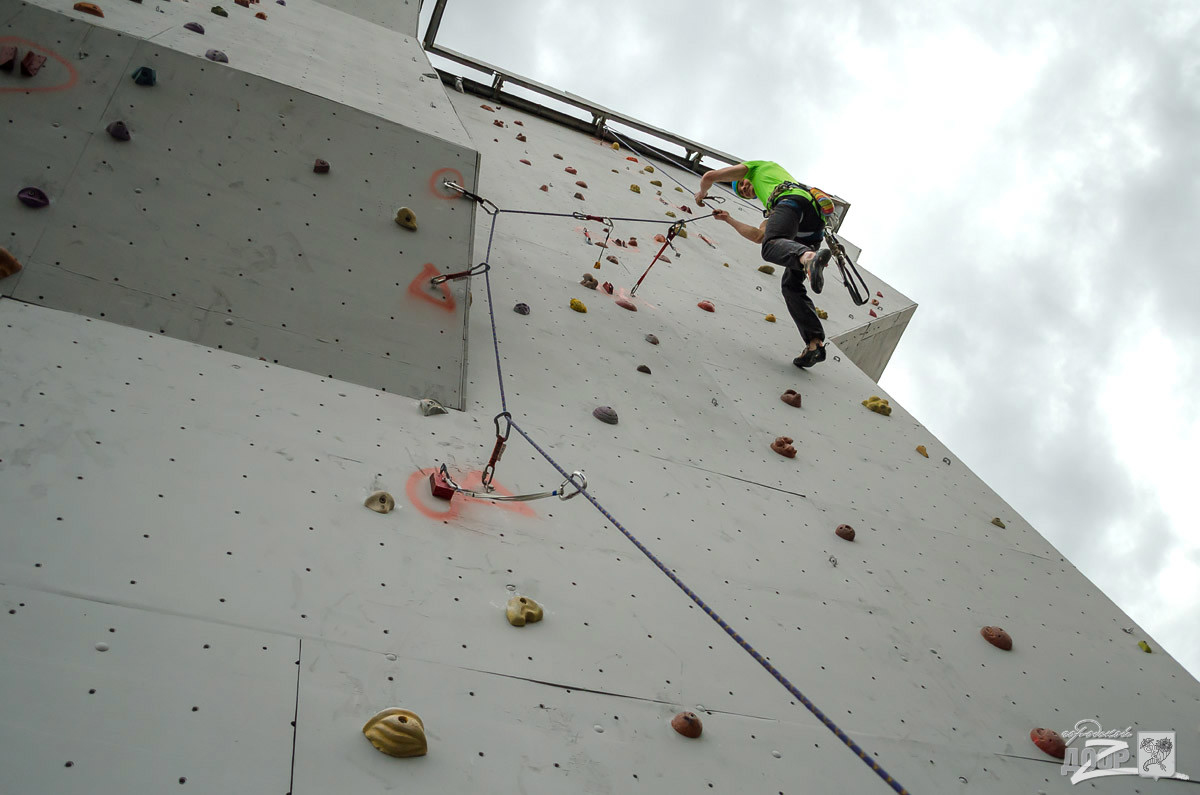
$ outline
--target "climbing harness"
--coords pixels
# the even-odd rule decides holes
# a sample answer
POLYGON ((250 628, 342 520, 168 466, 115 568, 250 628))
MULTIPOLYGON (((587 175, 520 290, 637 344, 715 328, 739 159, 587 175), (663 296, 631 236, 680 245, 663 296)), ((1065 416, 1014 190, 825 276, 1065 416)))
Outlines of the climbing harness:
POLYGON ((685 221, 678 221, 671 225, 666 236, 666 239, 646 270, 638 280, 631 290, 630 295, 634 296, 643 281, 649 273, 654 264, 658 261, 667 247, 671 245, 671 242, 678 233, 685 225, 685 221))

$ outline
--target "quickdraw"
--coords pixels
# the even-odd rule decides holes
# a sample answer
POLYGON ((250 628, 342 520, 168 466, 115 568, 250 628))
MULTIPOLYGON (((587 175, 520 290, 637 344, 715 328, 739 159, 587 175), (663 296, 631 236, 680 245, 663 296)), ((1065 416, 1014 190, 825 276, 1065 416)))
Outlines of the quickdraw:
POLYGON ((495 215, 499 212, 499 208, 491 201, 469 191, 464 187, 448 179, 443 182, 443 186, 456 191, 464 197, 476 202, 484 211, 487 215, 495 215))
POLYGON ((500 460, 511 432, 511 414, 507 412, 502 412, 494 418, 496 433, 496 441, 490 458, 482 474, 482 485, 487 492, 493 491, 491 484, 494 475, 496 463, 500 460), (505 420, 505 428, 501 430, 501 419, 505 420))
POLYGON ((464 489, 455 482, 449 474, 446 465, 442 464, 438 473, 442 481, 455 493, 470 497, 500 502, 524 502, 556 496, 561 500, 569 500, 579 495, 587 486, 587 481, 584 472, 580 470, 575 471, 554 490, 520 495, 496 495, 490 490, 480 492, 464 489), (573 486, 575 490, 568 493, 568 486, 573 486))
POLYGON ((636 295, 637 290, 654 265, 662 255, 666 248, 671 245, 671 242, 677 234, 679 230, 685 226, 686 221, 677 221, 671 225, 666 236, 666 240, 655 256, 650 264, 631 290, 630 295, 636 295))
POLYGON ((447 274, 440 275, 436 277, 431 278, 430 283, 433 286, 437 286, 449 281, 477 275, 482 275, 490 270, 490 263, 484 262, 468 270, 447 274))

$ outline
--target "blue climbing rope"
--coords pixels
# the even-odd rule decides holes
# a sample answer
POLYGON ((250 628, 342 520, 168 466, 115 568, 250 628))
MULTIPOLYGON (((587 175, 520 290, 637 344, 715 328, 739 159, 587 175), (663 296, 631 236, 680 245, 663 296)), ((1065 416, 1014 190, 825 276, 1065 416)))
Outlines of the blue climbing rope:
POLYGON ((489 266, 483 273, 485 280, 503 412, 511 428, 515 430, 565 478, 564 485, 568 481, 641 552, 762 667, 899 795, 908 795, 908 790, 884 769, 745 639, 711 608, 665 564, 591 495, 586 485, 566 470, 508 415, 495 318, 495 307, 490 284, 490 258, 498 216, 504 212, 517 212, 498 209, 492 215, 485 261, 489 266))

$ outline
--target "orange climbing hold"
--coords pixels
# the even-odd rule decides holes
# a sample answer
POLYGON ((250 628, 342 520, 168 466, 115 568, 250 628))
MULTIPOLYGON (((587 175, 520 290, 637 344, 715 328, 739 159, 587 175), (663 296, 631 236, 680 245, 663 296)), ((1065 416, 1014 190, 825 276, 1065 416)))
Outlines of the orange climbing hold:
POLYGON ((493 125, 499 127, 505 127, 504 121, 497 119, 493 121, 493 125))
POLYGON ((839 537, 847 541, 854 541, 856 534, 855 530, 849 524, 840 524, 835 530, 835 534, 839 537))
POLYGON ((104 13, 96 4, 88 2, 79 2, 74 4, 73 8, 77 11, 99 17, 104 18, 104 13))
POLYGON ((991 644, 996 647, 1009 652, 1013 646, 1012 638, 1006 631, 999 627, 993 626, 983 626, 980 632, 981 636, 991 644))
POLYGON ((654 241, 659 243, 663 243, 667 242, 667 238, 661 234, 656 234, 654 237, 654 241))
POLYGON ((255 14, 255 19, 266 20, 267 18, 267 14, 260 11, 255 14))
POLYGON ((10 252, 3 248, 0 248, 0 280, 21 271, 22 266, 19 262, 10 252))
POLYGON ((585 181, 579 180, 574 183, 579 187, 586 189, 589 187, 587 183, 585 181))
POLYGON ((625 298, 616 298, 615 303, 620 307, 630 311, 638 311, 636 305, 631 301, 625 298))
POLYGON ((715 308, 712 302, 707 300, 702 300, 696 305, 701 309, 708 312, 715 312, 715 308))
POLYGON ((485 110, 491 112, 495 112, 495 109, 490 106, 486 104, 481 104, 480 107, 485 110))
POLYGON ((793 444, 793 438, 782 436, 776 438, 771 445, 771 449, 782 456, 789 458, 794 458, 797 452, 793 444))
POLYGON ((619 264, 618 259, 612 255, 608 255, 605 259, 610 262, 614 264, 619 264))
POLYGON ((689 711, 679 713, 672 719, 671 724, 672 728, 680 734, 688 738, 694 739, 700 737, 703 729, 701 719, 694 713, 689 711))
POLYGON ((521 142, 527 142, 527 137, 522 133, 518 133, 515 139, 521 142))
POLYGON ((548 192, 549 188, 548 185, 544 184, 540 186, 539 190, 544 192, 548 192))
POLYGON ((781 396, 781 400, 787 404, 797 408, 802 407, 802 400, 801 395, 794 390, 788 389, 781 396))
POLYGON ((637 163, 639 162, 637 158, 632 156, 628 156, 627 155, 626 160, 632 162, 637 163))
POLYGON ((1060 759, 1065 757, 1066 744, 1058 733, 1052 729, 1036 728, 1030 732, 1031 741, 1041 750, 1052 757, 1060 759))

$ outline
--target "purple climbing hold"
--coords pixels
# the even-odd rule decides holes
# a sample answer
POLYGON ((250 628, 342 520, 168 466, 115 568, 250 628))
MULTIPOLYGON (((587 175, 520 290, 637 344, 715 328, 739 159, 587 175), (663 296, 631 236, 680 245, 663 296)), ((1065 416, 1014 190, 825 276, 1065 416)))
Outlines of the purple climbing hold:
POLYGON ((523 303, 517 303, 514 307, 514 312, 523 315, 530 315, 530 308, 527 304, 523 303))
POLYGON ((109 124, 106 129, 110 136, 116 140, 126 142, 131 140, 131 134, 126 124, 120 119, 109 124))
POLYGON ((645 337, 646 341, 653 345, 659 345, 659 339, 653 334, 647 334, 645 337))
POLYGON ((640 365, 635 369, 639 372, 647 374, 651 374, 651 371, 649 367, 643 364, 644 365, 640 365))
POLYGON ((205 33, 204 27, 200 24, 196 22, 190 22, 182 26, 186 29, 202 35, 205 33))
POLYGON ((282 6, 286 6, 286 4, 285 0, 276 0, 276 3, 282 6))
POLYGON ((18 198, 23 204, 33 208, 43 208, 49 205, 50 201, 48 196, 41 189, 34 187, 27 187, 19 191, 18 198))
POLYGON ((614 425, 618 423, 618 418, 617 414, 613 408, 609 406, 598 406, 593 412, 594 417, 605 423, 614 425))
POLYGON ((205 54, 206 58, 215 62, 228 63, 228 57, 224 52, 214 49, 209 49, 205 54))
POLYGON ((145 66, 137 68, 132 75, 134 82, 139 85, 148 86, 154 86, 156 83, 156 71, 152 68, 145 66))

